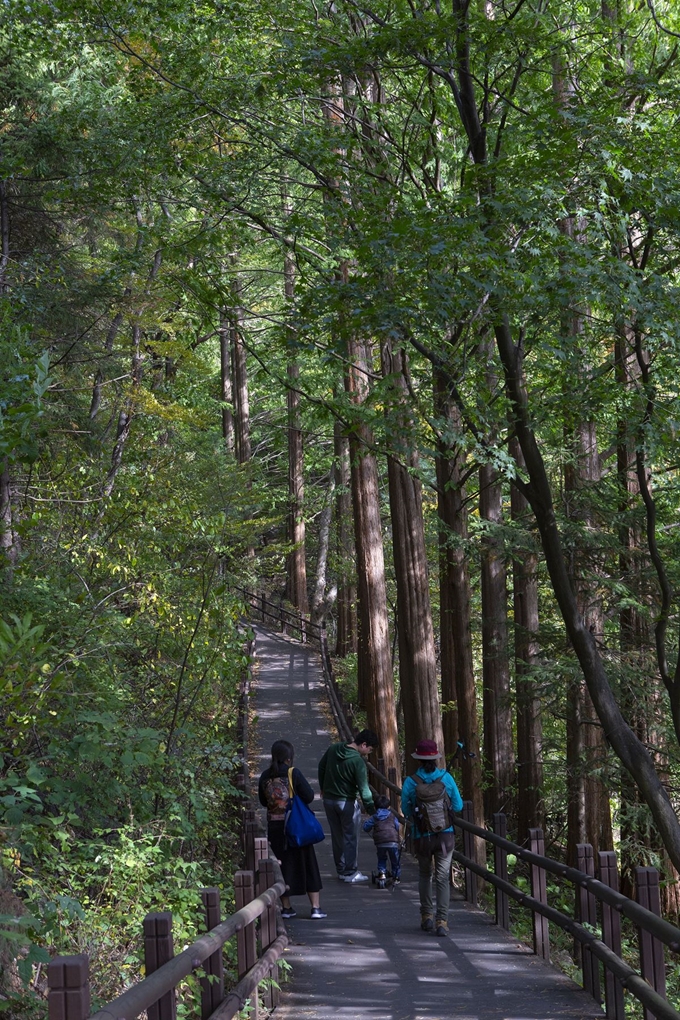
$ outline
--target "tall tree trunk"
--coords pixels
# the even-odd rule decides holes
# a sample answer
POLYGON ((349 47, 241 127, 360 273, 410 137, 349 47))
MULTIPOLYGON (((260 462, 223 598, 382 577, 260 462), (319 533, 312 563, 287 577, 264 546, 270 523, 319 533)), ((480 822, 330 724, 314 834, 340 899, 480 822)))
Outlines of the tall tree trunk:
MULTIPOLYGON (((567 694, 567 769, 568 815, 567 861, 575 867, 577 862, 577 845, 586 842, 592 844, 595 853, 613 846, 608 786, 601 778, 605 769, 607 753, 606 742, 581 670, 569 680, 567 694)), ((581 538, 573 544, 570 566, 572 583, 583 622, 598 643, 602 646, 604 638, 604 618, 596 578, 601 569, 599 552, 586 537, 598 532, 593 510, 593 491, 602 478, 595 423, 581 417, 581 410, 570 395, 566 405, 572 408, 572 420, 568 422, 566 439, 567 455, 564 474, 565 515, 579 527, 581 538)), ((584 314, 573 302, 563 315, 562 329, 566 342, 576 351, 581 351, 580 368, 582 383, 587 387, 590 371, 583 352, 584 314)), ((574 217, 566 217, 559 225, 564 236, 577 244, 585 243, 584 225, 574 217)), ((570 106, 570 98, 562 84, 563 76, 555 71, 555 88, 562 108, 570 106)))
MULTIPOLYGON (((488 777, 484 796, 486 817, 490 819, 495 812, 509 811, 514 775, 512 718, 507 626, 508 600, 505 555, 500 530, 503 520, 503 496, 500 475, 491 465, 481 465, 479 473, 480 492, 479 499, 480 519, 487 525, 482 534, 481 552, 483 698, 484 751, 488 777)), ((497 379, 494 371, 487 371, 487 383, 490 395, 496 391, 497 379)), ((491 365, 493 353, 487 346, 487 362, 491 365)))
POLYGON ((237 462, 242 465, 248 463, 251 458, 249 399, 246 352, 243 342, 243 320, 244 316, 241 298, 241 282, 235 266, 232 284, 232 291, 234 303, 231 313, 231 355, 234 403, 235 449, 237 462))
MULTIPOLYGON (((595 852, 613 847, 608 785, 600 778, 605 767, 607 750, 603 732, 580 670, 569 685, 567 726, 568 744, 567 760, 569 797, 568 820, 568 861, 576 864, 576 844, 585 842, 592 843, 595 852)), ((592 533, 597 528, 590 507, 593 486, 601 479, 595 424, 580 422, 572 434, 573 457, 565 470, 565 496, 568 501, 568 515, 592 533)), ((594 575, 598 570, 597 558, 592 549, 577 543, 573 549, 571 565, 572 582, 583 621, 596 642, 603 645, 604 619, 594 575)))
MULTIPOLYGON (((513 561, 513 592, 515 659, 515 686, 517 745, 517 812, 518 842, 523 843, 528 837, 528 828, 544 826, 543 774, 543 736, 540 698, 537 694, 533 671, 538 662, 539 646, 538 557, 533 540, 527 534, 527 542, 522 545, 513 561)), ((511 490, 511 514, 513 522, 526 530, 531 517, 530 504, 514 484, 511 490)), ((520 470, 525 466, 517 438, 512 438, 510 450, 520 470)))
POLYGON ((352 530, 352 506, 349 438, 344 434, 341 423, 336 420, 334 428, 335 466, 335 519, 337 574, 337 629, 335 654, 342 658, 357 650, 356 586, 355 579, 355 548, 352 530))
POLYGON ((333 500, 335 485, 334 471, 330 474, 327 501, 319 517, 319 526, 318 549, 315 577, 315 582, 311 610, 311 622, 320 625, 325 618, 330 599, 327 595, 327 573, 333 500))
MULTIPOLYGON (((444 712, 444 727, 446 754, 450 760, 458 751, 461 770, 463 799, 472 801, 475 820, 482 825, 484 817, 478 711, 473 664, 470 611, 471 599, 469 572, 467 562, 467 510, 465 496, 464 458, 460 450, 448 442, 439 441, 436 467, 440 526, 440 606, 442 699, 446 706, 455 701, 456 713, 444 712), (461 752, 458 747, 459 739, 464 746, 461 752)), ((449 384, 440 371, 434 370, 434 399, 436 416, 446 424, 446 432, 456 433, 461 427, 459 412, 451 397, 449 384)))
POLYGON ((482 538, 481 553, 483 691, 484 750, 488 771, 488 785, 485 791, 485 814, 489 819, 495 811, 508 810, 514 775, 512 718, 507 633, 507 581, 503 545, 497 532, 502 522, 502 488, 498 471, 487 465, 480 467, 480 518, 489 525, 482 538))
POLYGON ((233 390, 231 364, 230 337, 230 323, 226 309, 220 309, 219 331, 220 353, 220 395, 222 403, 222 433, 227 451, 233 454, 235 445, 234 417, 233 408, 233 390))
POLYGON ((13 520, 11 490, 11 483, 8 458, 4 457, 0 462, 0 550, 8 565, 10 574, 18 558, 19 548, 17 538, 14 531, 13 520))
MULTIPOLYGON (((306 616, 309 611, 307 586, 304 507, 304 462, 303 435, 300 425, 299 367, 296 356, 295 336, 288 326, 287 403, 288 429, 288 537, 290 549, 287 559, 287 591, 289 600, 302 616, 306 616)), ((295 267, 289 248, 284 248, 284 293, 287 305, 292 310, 295 294, 295 267)), ((288 202, 284 195, 284 211, 289 212, 288 202)))
POLYGON ((391 443, 394 454, 388 456, 388 472, 394 560, 397 590, 399 667, 402 701, 410 707, 404 714, 406 761, 415 770, 416 765, 409 755, 421 739, 432 739, 444 749, 437 677, 436 657, 429 591, 429 581, 422 504, 421 485, 417 476, 418 458, 414 445, 414 425, 409 408, 408 366, 403 349, 393 347, 392 340, 386 340, 382 346, 382 367, 384 376, 389 380, 393 406, 391 410, 395 423, 391 443))
POLYGON ((358 413, 350 435, 352 496, 357 562, 359 621, 358 667, 360 686, 360 696, 364 699, 369 725, 380 737, 380 752, 387 766, 399 769, 400 764, 388 620, 378 470, 371 431, 361 420, 361 409, 368 396, 368 375, 371 362, 368 344, 353 337, 348 342, 348 364, 346 374, 346 389, 358 413))

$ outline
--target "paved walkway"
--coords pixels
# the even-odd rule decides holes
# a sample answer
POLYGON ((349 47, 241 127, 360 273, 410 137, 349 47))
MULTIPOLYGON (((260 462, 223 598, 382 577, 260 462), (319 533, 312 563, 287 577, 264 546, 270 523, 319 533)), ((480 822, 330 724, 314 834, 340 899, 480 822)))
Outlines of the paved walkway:
MULTIPOLYGON (((329 917, 324 921, 310 921, 307 897, 292 899, 299 916, 287 922, 292 941, 286 957, 293 971, 274 1016, 279 1020, 330 1020, 335 1017, 374 1020, 578 1020, 603 1016, 592 999, 568 978, 538 958, 493 924, 489 916, 458 901, 452 901, 449 938, 443 940, 419 930, 416 862, 404 854, 401 885, 393 891, 376 889, 371 883, 349 886, 336 880, 327 824, 321 804, 315 806, 328 838, 316 847, 324 885, 320 900, 329 917)), ((321 668, 314 652, 258 627, 255 707, 262 768, 268 763, 271 744, 277 739, 289 739, 295 746, 296 762, 318 793, 317 762, 330 742, 337 739, 326 704, 321 668)), ((358 857, 360 868, 369 875, 375 864, 373 841, 363 833, 358 857)))

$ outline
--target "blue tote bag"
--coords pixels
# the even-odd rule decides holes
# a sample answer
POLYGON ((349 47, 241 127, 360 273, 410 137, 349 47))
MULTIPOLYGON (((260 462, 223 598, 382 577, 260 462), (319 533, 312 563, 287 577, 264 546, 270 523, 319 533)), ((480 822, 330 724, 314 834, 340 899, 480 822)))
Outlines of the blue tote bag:
POLYGON ((284 821, 284 830, 286 841, 288 847, 302 847, 318 843, 324 840, 325 836, 321 825, 313 811, 294 793, 292 779, 293 770, 291 767, 288 771, 289 791, 289 802, 284 821))

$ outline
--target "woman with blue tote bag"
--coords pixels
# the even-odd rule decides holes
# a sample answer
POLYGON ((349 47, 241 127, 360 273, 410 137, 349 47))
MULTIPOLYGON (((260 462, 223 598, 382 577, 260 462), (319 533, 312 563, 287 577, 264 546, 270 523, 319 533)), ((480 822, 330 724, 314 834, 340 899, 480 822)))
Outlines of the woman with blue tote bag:
POLYGON ((307 894, 311 904, 311 918, 317 920, 328 916, 320 907, 320 894, 322 882, 313 844, 300 847, 292 846, 286 838, 284 825, 290 801, 289 792, 289 769, 294 796, 308 806, 314 801, 314 792, 300 770, 293 767, 294 753, 293 745, 283 739, 272 744, 271 752, 272 760, 268 768, 264 770, 259 779, 258 794, 260 803, 267 808, 268 836, 272 850, 280 862, 284 880, 288 888, 287 894, 281 897, 283 918, 292 918, 297 916, 289 897, 307 894))

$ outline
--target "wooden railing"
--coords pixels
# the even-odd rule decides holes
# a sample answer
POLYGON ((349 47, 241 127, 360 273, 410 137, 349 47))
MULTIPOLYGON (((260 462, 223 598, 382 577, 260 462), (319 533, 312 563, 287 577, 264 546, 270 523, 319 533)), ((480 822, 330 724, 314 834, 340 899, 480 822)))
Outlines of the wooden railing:
POLYGON ((269 599, 263 594, 257 594, 237 585, 232 585, 233 590, 241 596, 252 614, 261 618, 262 622, 272 621, 278 624, 282 631, 304 643, 310 640, 320 641, 322 629, 325 633, 325 626, 312 622, 295 610, 289 610, 281 603, 276 603, 269 599))
MULTIPOLYGON (((278 862, 270 851, 267 839, 262 836, 256 812, 248 807, 243 813, 241 829, 244 869, 235 872, 234 885, 236 912, 222 921, 219 890, 213 887, 201 890, 206 933, 181 953, 174 956, 171 912, 148 913, 143 922, 145 978, 92 1015, 88 955, 54 957, 48 968, 48 1020, 133 1020, 146 1010, 148 1020, 176 1020, 176 988, 189 975, 200 976, 200 1020, 229 1020, 252 999, 252 1018, 257 1019, 258 985, 265 981, 262 997, 267 1008, 273 1009, 278 999, 278 962, 289 940, 276 907, 286 888, 278 862), (235 936, 237 947, 237 983, 229 990, 225 988, 223 945, 235 936)), ((239 716, 239 740, 243 764, 240 786, 246 798, 249 792, 248 761, 248 702, 251 672, 247 669, 242 680, 239 716)))
MULTIPOLYGON (((94 1013, 90 1012, 89 963, 87 955, 57 957, 51 961, 48 970, 49 995, 48 1002, 48 1020, 132 1020, 146 1009, 149 1020, 176 1020, 176 988, 188 975, 200 973, 201 1020, 230 1020, 257 992, 257 986, 264 978, 276 976, 277 962, 289 941, 284 929, 277 930, 277 902, 286 889, 277 861, 269 856, 268 841, 263 838, 255 838, 250 853, 256 868, 235 872, 235 893, 238 910, 224 921, 220 921, 220 895, 217 889, 201 890, 208 932, 179 954, 173 955, 172 916, 169 912, 147 914, 143 923, 145 969, 148 976, 94 1013), (229 991, 225 991, 222 946, 235 935, 237 939, 238 983, 229 991), (260 918, 260 937, 258 946, 255 923, 260 918)), ((276 987, 272 982, 265 991, 270 1008, 275 1005, 276 987)))

